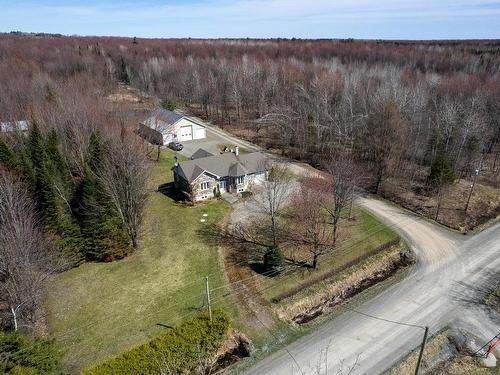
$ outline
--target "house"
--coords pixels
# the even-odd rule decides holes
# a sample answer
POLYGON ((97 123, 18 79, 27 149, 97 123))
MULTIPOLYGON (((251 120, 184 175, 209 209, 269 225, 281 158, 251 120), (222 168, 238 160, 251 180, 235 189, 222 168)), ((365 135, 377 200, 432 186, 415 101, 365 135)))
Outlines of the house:
POLYGON ((150 116, 139 125, 139 134, 153 144, 167 145, 169 143, 174 141, 181 142, 197 139, 201 139, 206 138, 206 128, 202 125, 181 114, 161 108, 157 108, 150 116))
POLYGON ((267 179, 269 166, 268 159, 263 153, 256 152, 243 155, 239 155, 238 151, 195 158, 195 155, 204 155, 207 151, 199 149, 193 156, 191 160, 184 161, 176 164, 173 169, 175 187, 180 190, 192 201, 198 201, 212 198, 218 195, 226 192, 231 193, 241 193, 248 190, 253 185, 258 185, 267 179))
POLYGON ((4 122, 0 122, 0 133, 6 133, 23 132, 27 132, 29 129, 29 122, 25 120, 20 120, 22 121, 4 122))

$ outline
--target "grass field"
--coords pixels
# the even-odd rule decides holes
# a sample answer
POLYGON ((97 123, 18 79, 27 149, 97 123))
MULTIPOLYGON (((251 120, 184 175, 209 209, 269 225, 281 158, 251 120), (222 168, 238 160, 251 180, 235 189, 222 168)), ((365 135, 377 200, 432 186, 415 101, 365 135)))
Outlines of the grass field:
MULTIPOLYGON (((108 263, 88 263, 58 275, 51 283, 46 301, 51 332, 61 345, 64 352, 63 361, 64 368, 73 373, 147 340, 186 317, 196 313, 203 306, 204 276, 210 275, 211 289, 225 285, 224 275, 218 247, 208 245, 199 238, 197 232, 202 226, 221 221, 230 208, 225 202, 217 201, 192 207, 178 203, 157 191, 158 186, 172 180, 173 153, 164 150, 160 161, 154 166, 149 183, 151 191, 146 210, 143 234, 138 251, 124 260, 108 263)), ((224 288, 214 292, 215 304, 228 310, 233 317, 236 313, 227 300, 219 298, 228 291, 224 288)))
MULTIPOLYGON (((398 237, 396 233, 382 223, 369 212, 357 207, 354 211, 355 221, 344 221, 341 226, 341 235, 337 244, 337 250, 330 254, 325 255, 320 258, 318 269, 303 268, 295 271, 291 274, 285 272, 285 276, 273 277, 259 276, 259 281, 267 299, 271 299, 290 289, 306 282, 312 278, 316 278, 336 268, 340 268, 378 247, 398 237)), ((297 259, 307 259, 310 257, 306 251, 303 254, 298 256, 297 259)))

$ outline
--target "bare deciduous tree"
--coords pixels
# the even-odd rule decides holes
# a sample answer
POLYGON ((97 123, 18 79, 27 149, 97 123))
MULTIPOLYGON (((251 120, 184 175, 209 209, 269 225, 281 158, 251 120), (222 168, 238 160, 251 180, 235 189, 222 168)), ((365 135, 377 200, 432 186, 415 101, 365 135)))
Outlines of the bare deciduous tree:
POLYGON ((23 327, 30 329, 34 328, 39 312, 39 306, 46 280, 52 274, 63 268, 63 263, 49 243, 43 236, 35 214, 35 206, 22 184, 6 173, 0 175, 0 297, 8 307, 12 320, 12 326, 14 330, 23 327))
POLYGON ((333 249, 332 232, 327 220, 327 214, 324 208, 327 204, 329 198, 329 181, 318 177, 311 177, 304 180, 299 191, 294 198, 293 205, 295 210, 294 217, 294 225, 290 229, 290 237, 293 242, 299 245, 305 245, 312 257, 311 266, 316 269, 320 257, 333 249))
POLYGON ((338 230, 340 221, 344 218, 344 210, 354 197, 354 190, 359 177, 356 171, 356 168, 351 155, 346 153, 342 153, 331 157, 329 161, 325 165, 325 169, 330 173, 330 181, 329 192, 331 197, 325 205, 325 209, 329 217, 329 221, 332 226, 332 240, 334 246, 338 237, 338 230))
POLYGON ((272 241, 272 246, 277 248, 280 231, 278 220, 278 214, 284 207, 287 201, 290 199, 293 192, 293 185, 289 170, 285 165, 279 164, 275 164, 269 169, 268 177, 262 184, 259 192, 256 196, 256 202, 262 211, 268 218, 272 241))
POLYGON ((143 211, 147 197, 147 183, 149 172, 149 163, 147 159, 147 153, 144 149, 144 144, 137 138, 122 128, 119 136, 110 145, 110 149, 109 156, 106 167, 101 176, 100 176, 112 199, 114 205, 120 217, 127 229, 133 247, 137 248, 140 228, 143 216, 143 211))

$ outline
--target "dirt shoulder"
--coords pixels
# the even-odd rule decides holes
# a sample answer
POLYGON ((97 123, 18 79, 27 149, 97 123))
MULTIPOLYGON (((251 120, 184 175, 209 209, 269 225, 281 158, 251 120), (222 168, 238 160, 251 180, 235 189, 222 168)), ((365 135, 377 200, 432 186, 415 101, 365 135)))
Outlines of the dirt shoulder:
MULTIPOLYGON (((423 355, 420 369, 420 373, 434 375, 496 375, 500 373, 500 365, 489 368, 485 367, 482 362, 482 356, 478 354, 476 348, 480 349, 482 342, 474 337, 469 333, 461 330, 448 328, 441 331, 428 339, 423 355)), ((412 353, 386 373, 386 375, 414 375, 420 348, 418 347, 412 353)))

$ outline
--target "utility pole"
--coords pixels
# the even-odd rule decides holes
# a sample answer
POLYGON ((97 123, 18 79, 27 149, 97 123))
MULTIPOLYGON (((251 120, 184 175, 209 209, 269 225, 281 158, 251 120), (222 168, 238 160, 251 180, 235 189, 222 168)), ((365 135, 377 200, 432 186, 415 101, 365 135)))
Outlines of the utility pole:
POLYGON ((468 197, 467 202, 465 208, 465 213, 467 212, 470 201, 475 185, 477 176, 479 175, 479 169, 475 169, 473 181, 471 185, 471 186, 468 197))
POLYGON ((418 375, 420 366, 424 351, 427 338, 428 334, 429 327, 427 326, 425 326, 425 330, 423 339, 417 363, 415 373, 415 375, 418 375))
POLYGON ((206 295, 208 307, 210 321, 212 322, 212 317, 211 302, 209 285, 208 276, 206 276, 205 279, 205 283, 206 295))

